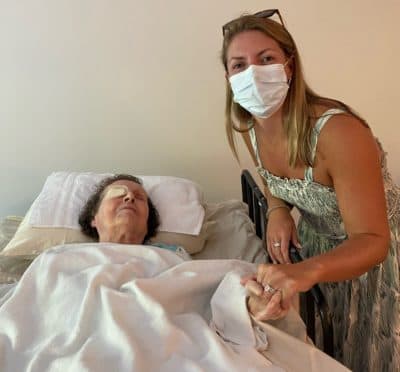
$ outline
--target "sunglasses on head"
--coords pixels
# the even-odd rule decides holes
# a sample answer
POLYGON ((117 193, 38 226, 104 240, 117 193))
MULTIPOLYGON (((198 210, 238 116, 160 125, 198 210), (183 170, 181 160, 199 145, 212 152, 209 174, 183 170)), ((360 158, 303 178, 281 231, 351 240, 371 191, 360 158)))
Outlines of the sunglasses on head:
MULTIPOLYGON (((276 14, 277 14, 283 27, 285 27, 282 16, 281 15, 278 9, 269 9, 261 11, 260 11, 252 15, 255 17, 262 18, 269 18, 276 14)), ((223 35, 224 35, 232 24, 238 20, 236 19, 235 19, 231 21, 222 26, 222 31, 223 35)))

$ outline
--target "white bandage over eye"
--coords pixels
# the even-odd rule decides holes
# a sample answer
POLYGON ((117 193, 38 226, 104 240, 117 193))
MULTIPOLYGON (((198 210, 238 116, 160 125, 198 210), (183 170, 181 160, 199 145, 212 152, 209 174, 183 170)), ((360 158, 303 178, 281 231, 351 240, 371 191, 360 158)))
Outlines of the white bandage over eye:
POLYGON ((106 188, 103 198, 103 200, 117 198, 126 196, 129 192, 130 191, 128 187, 124 185, 111 185, 106 188))

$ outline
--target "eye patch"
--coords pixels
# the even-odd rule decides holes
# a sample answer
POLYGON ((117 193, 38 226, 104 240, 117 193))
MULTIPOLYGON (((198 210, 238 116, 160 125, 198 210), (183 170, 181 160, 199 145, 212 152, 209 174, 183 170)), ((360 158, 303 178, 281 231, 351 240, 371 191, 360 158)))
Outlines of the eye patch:
POLYGON ((107 188, 103 198, 103 200, 116 198, 121 197, 122 197, 128 194, 129 190, 127 186, 123 185, 112 185, 107 188))

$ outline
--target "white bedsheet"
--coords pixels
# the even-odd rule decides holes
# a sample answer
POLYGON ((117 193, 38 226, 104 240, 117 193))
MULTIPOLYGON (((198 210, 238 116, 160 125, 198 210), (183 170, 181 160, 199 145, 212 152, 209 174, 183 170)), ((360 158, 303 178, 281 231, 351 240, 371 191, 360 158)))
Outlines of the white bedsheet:
POLYGON ((39 256, 24 275, 12 295, 0 309, 0 371, 148 371, 275 371, 282 370, 273 366, 255 350, 256 341, 245 306, 243 290, 238 282, 238 274, 232 273, 225 278, 225 290, 231 290, 235 305, 224 317, 224 304, 219 302, 216 289, 227 272, 249 270, 252 265, 236 261, 184 261, 171 252, 154 247, 107 244, 82 244, 58 247, 39 256), (213 310, 215 327, 240 346, 224 342, 208 324, 213 310), (215 292, 212 302, 214 309, 210 309, 210 300, 215 292))
MULTIPOLYGON (((4 372, 29 371, 35 372, 56 371, 119 371, 283 371, 256 350, 268 348, 269 336, 253 327, 245 306, 245 293, 238 280, 241 275, 252 270, 252 264, 235 260, 184 261, 172 252, 159 247, 103 244, 80 244, 61 246, 44 253, 35 260, 25 273, 13 292, 0 308, 0 370, 4 372)), ((335 362, 313 348, 287 335, 281 336, 272 332, 276 346, 283 339, 289 353, 292 345, 299 345, 304 360, 309 359, 308 351, 312 348, 313 364, 319 370, 321 360, 332 366, 335 362)), ((270 356, 278 361, 281 354, 272 347, 270 356)), ((298 370, 314 371, 304 361, 298 370)))

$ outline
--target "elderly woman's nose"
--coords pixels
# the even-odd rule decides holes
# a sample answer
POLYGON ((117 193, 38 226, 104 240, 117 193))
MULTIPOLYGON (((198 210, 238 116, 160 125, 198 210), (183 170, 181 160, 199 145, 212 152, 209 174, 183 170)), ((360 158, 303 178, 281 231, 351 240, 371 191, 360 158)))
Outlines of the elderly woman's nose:
POLYGON ((125 195, 124 200, 124 201, 129 202, 127 201, 132 201, 132 203, 135 199, 134 194, 131 192, 129 192, 125 195))

